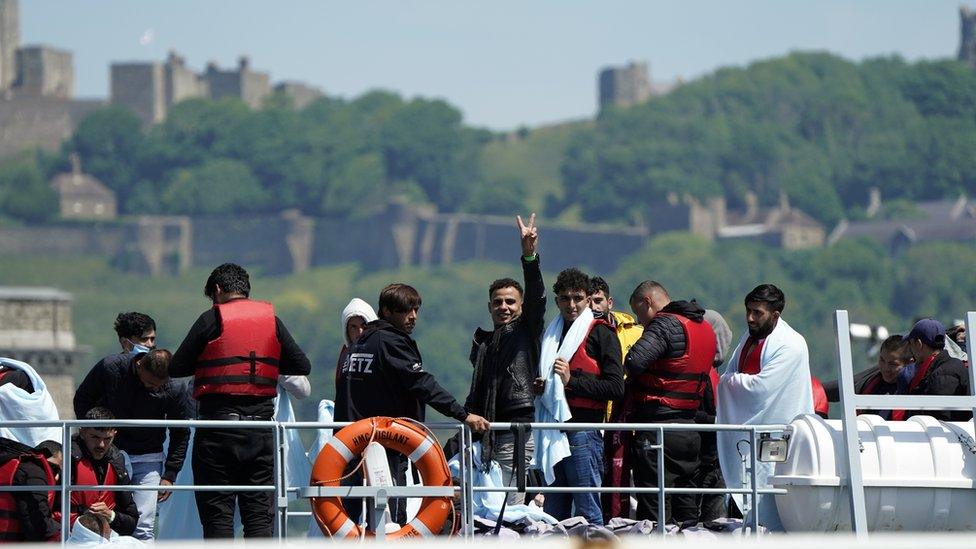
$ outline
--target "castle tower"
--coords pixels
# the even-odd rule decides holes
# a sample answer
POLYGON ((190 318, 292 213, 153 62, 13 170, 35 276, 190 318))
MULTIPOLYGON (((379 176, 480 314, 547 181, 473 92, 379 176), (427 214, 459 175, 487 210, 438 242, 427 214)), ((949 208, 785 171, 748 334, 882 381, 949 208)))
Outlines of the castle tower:
POLYGON ((972 68, 976 68, 976 11, 968 6, 962 5, 960 8, 960 45, 958 55, 958 59, 965 62, 972 68))
POLYGON ((599 105, 601 109, 611 106, 626 107, 645 102, 651 95, 651 89, 648 66, 646 62, 632 62, 624 67, 607 67, 600 71, 599 78, 599 105))
POLYGON ((18 0, 0 0, 0 93, 8 90, 12 87, 17 76, 16 61, 16 52, 20 45, 19 5, 18 0))

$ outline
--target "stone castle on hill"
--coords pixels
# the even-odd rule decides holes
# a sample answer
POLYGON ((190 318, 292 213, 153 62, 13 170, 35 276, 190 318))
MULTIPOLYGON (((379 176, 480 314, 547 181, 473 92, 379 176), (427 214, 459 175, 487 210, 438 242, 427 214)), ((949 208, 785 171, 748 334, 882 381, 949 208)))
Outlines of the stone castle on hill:
POLYGON ((74 75, 72 52, 46 45, 21 45, 20 0, 0 0, 0 158, 7 157, 26 149, 57 150, 87 114, 109 104, 123 105, 137 114, 147 125, 163 121, 171 105, 185 99, 197 97, 210 98, 237 97, 252 107, 259 107, 263 99, 273 92, 289 94, 298 108, 322 95, 321 90, 300 82, 283 82, 272 86, 269 74, 251 68, 247 57, 242 57, 235 69, 222 69, 210 62, 202 73, 197 73, 187 67, 184 58, 172 52, 164 62, 132 62, 111 64, 110 99, 74 99, 74 75))

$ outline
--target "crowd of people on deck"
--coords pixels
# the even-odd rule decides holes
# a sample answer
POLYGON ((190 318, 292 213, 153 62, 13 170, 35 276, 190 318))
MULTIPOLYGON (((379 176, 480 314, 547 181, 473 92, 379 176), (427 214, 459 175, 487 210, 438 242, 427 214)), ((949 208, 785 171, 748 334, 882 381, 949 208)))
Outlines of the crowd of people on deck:
MULTIPOLYGON (((487 288, 491 328, 474 331, 469 358, 472 368, 470 389, 463 403, 443 388, 426 368, 413 332, 420 318, 422 296, 410 285, 399 283, 382 288, 375 311, 365 300, 354 298, 341 313, 342 346, 335 368, 334 420, 345 422, 381 415, 425 421, 427 406, 472 428, 479 445, 479 468, 499 467, 503 486, 525 485, 517 473, 531 469, 529 486, 656 488, 659 478, 657 449, 663 444, 663 477, 666 488, 719 488, 741 484, 741 433, 668 430, 660 441, 656 429, 616 430, 606 423, 659 424, 786 424, 799 414, 828 413, 826 402, 838 400, 837 382, 822 384, 811 376, 806 341, 783 317, 787 298, 774 284, 760 284, 742 300, 748 329, 733 347, 733 332, 720 314, 693 300, 677 299, 659 281, 643 280, 628 296, 632 315, 619 310, 606 280, 571 267, 560 271, 547 297, 538 250, 539 233, 534 214, 527 221, 517 218, 523 281, 502 277, 487 288), (524 429, 529 422, 566 423, 564 430, 524 429), (545 319, 550 298, 559 312, 547 326, 545 319), (489 423, 511 423, 512 429, 491 430, 489 423)), ((156 347, 156 322, 138 311, 120 314, 114 323, 121 350, 98 361, 75 390, 74 416, 102 423, 79 429, 71 438, 70 480, 78 486, 131 485, 148 490, 72 490, 68 506, 73 540, 84 543, 155 539, 158 505, 169 500, 189 452, 195 485, 234 487, 226 491, 196 491, 194 497, 204 539, 234 537, 236 510, 245 537, 269 537, 273 534, 274 492, 241 490, 241 486, 273 485, 275 438, 271 430, 228 427, 190 428, 111 426, 119 419, 239 421, 271 421, 282 399, 309 397, 311 363, 269 303, 250 299, 249 273, 236 264, 222 264, 210 274, 203 291, 213 306, 200 314, 175 353, 156 347)), ((0 542, 60 540, 63 507, 57 486, 65 464, 59 427, 19 425, 0 428, 0 486, 48 487, 37 491, 0 492, 0 542)), ((927 317, 881 343, 876 366, 855 375, 856 392, 865 394, 969 395, 965 330, 927 317)), ((656 493, 638 493, 634 510, 628 493, 579 490, 538 496, 545 514, 559 521, 577 515, 598 526, 620 515, 687 526, 728 517, 744 507, 739 495, 673 493, 660 510, 656 493)), ((0 358, 0 421, 58 419, 42 378, 26 363, 0 358)), ((871 411, 894 421, 922 412, 945 420, 969 419, 960 412, 890 410, 871 411)), ((389 452, 389 468, 399 484, 408 480, 407 457, 389 452)), ((775 530, 779 522, 774 504, 757 507, 761 524, 775 530)), ((527 506, 526 492, 509 492, 505 505, 527 506)), ((394 499, 390 508, 396 522, 405 523, 406 509, 394 499)), ((758 479, 765 484, 772 464, 759 463, 758 479)), ((351 470, 346 483, 362 483, 362 474, 351 470)))

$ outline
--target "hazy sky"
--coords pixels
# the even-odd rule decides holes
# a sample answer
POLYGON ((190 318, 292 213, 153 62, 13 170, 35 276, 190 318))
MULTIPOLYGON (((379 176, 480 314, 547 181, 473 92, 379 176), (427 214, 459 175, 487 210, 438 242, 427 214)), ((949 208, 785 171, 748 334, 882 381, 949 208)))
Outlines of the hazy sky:
POLYGON ((602 66, 624 64, 629 60, 648 60, 654 81, 693 78, 725 65, 742 65, 756 59, 781 55, 793 50, 828 50, 852 59, 896 53, 910 60, 956 56, 959 37, 958 0, 728 0, 620 1, 536 0, 496 0, 477 2, 462 0, 346 0, 21 0, 22 42, 28 44, 43 43, 74 51, 76 96, 106 97, 110 62, 124 60, 163 60, 170 49, 176 49, 198 71, 210 60, 232 67, 240 54, 250 55, 253 68, 270 71, 273 81, 299 80, 314 84, 330 94, 351 97, 378 86, 412 96, 442 97, 462 109, 469 123, 503 129, 592 116, 596 107, 596 74, 602 66))

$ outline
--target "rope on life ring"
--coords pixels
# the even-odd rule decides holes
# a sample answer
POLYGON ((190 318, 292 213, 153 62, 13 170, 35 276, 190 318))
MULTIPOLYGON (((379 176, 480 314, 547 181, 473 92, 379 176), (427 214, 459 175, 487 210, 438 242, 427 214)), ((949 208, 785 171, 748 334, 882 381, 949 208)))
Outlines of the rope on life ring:
MULTIPOLYGON (((439 444, 426 427, 408 419, 385 417, 374 417, 360 420, 343 428, 334 435, 319 453, 312 468, 310 484, 314 486, 339 486, 348 465, 362 455, 368 443, 374 441, 407 457, 421 474, 425 486, 452 486, 452 480, 445 456, 439 444)), ((387 539, 419 537, 431 537, 439 534, 448 517, 454 512, 450 497, 423 497, 417 516, 398 531, 387 535, 387 539)), ((312 512, 324 534, 337 538, 355 539, 364 535, 373 536, 373 532, 361 532, 360 527, 349 517, 339 497, 320 497, 311 499, 312 512)))

